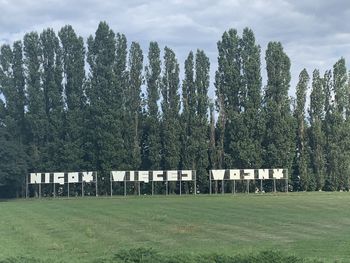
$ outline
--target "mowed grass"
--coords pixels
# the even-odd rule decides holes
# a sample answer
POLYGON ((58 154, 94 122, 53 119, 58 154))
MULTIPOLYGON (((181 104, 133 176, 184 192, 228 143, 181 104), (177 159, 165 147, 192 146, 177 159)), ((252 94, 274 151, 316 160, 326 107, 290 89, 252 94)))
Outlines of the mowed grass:
POLYGON ((302 257, 322 259, 326 262, 350 262, 350 193, 310 193, 268 194, 262 195, 254 194, 198 196, 173 196, 94 198, 21 200, 0 202, 0 259, 15 256, 26 256, 40 258, 47 261, 90 262, 111 255, 123 249, 146 247, 169 254, 188 253, 192 254, 221 253, 229 255, 242 254, 272 249, 280 250, 284 253, 302 257))

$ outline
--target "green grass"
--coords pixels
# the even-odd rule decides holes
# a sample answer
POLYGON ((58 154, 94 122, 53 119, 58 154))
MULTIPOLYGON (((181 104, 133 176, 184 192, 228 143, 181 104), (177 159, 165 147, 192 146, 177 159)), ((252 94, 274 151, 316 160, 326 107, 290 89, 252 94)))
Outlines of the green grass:
POLYGON ((21 200, 0 202, 0 259, 18 256, 41 258, 46 261, 60 260, 68 262, 76 261, 89 262, 112 255, 122 250, 142 247, 153 248, 161 253, 172 254, 198 254, 217 253, 227 255, 243 254, 268 250, 277 250, 288 255, 320 259, 326 262, 350 262, 350 193, 302 193, 254 195, 181 196, 133 197, 61 199, 21 200))

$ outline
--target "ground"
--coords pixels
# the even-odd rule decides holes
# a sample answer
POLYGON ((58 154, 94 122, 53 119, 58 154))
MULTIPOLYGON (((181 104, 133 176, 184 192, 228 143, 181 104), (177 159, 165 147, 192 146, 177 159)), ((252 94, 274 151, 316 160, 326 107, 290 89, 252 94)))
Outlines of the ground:
POLYGON ((55 260, 90 262, 117 252, 122 249, 146 247, 172 254, 183 253, 222 253, 232 255, 272 249, 280 250, 284 253, 304 257, 321 259, 327 262, 350 262, 350 193, 323 193, 240 194, 236 195, 157 196, 99 198, 45 199, 17 200, 0 202, 0 259, 15 256, 27 256, 41 258, 45 260, 55 260))

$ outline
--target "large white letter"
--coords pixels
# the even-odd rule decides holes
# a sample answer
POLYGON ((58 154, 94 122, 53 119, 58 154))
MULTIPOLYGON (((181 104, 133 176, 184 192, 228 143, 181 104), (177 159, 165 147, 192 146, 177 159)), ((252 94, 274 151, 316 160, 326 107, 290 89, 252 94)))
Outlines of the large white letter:
POLYGON ((164 181, 163 171, 152 171, 152 181, 164 181))
POLYGON ((116 182, 120 182, 125 180, 125 173, 127 172, 123 171, 111 171, 112 176, 112 180, 116 182))
POLYGON ((178 172, 175 170, 170 170, 168 171, 167 172, 167 180, 170 181, 178 181, 178 172))
POLYGON ((45 183, 50 183, 50 173, 45 173, 45 183))
POLYGON ((245 169, 244 172, 244 179, 247 180, 254 180, 254 169, 245 169))
POLYGON ((215 180, 223 180, 224 178, 225 172, 226 171, 222 169, 220 170, 211 170, 212 176, 214 181, 215 180))
POLYGON ((283 177, 283 169, 273 169, 273 178, 278 179, 283 179, 284 175, 283 177))
POLYGON ((129 181, 131 182, 135 181, 135 172, 134 171, 130 171, 129 174, 129 181))
POLYGON ((138 174, 138 180, 144 182, 148 183, 149 181, 149 172, 147 171, 139 171, 138 174))
POLYGON ((269 170, 267 169, 259 169, 258 172, 258 178, 261 179, 269 179, 269 170))
POLYGON ((54 173, 54 183, 64 184, 65 183, 64 180, 64 173, 54 173))
POLYGON ((190 170, 182 170, 181 173, 181 180, 184 181, 190 181, 194 180, 191 178, 193 178, 192 173, 194 171, 190 170))
POLYGON ((71 183, 78 183, 79 181, 79 173, 77 172, 72 172, 68 173, 68 182, 71 183))
POLYGON ((85 182, 93 182, 93 172, 82 172, 82 181, 85 182))
POLYGON ((232 180, 238 180, 242 179, 240 177, 240 170, 238 169, 232 169, 230 170, 229 171, 229 179, 232 180))
POLYGON ((41 184, 41 173, 31 173, 30 176, 30 183, 33 184, 41 184))

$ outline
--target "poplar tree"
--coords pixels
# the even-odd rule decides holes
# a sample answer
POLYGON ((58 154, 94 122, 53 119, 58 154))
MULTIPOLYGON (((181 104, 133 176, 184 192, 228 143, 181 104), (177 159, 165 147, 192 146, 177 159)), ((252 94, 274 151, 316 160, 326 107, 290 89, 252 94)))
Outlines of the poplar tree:
POLYGON ((324 103, 325 119, 323 123, 323 128, 325 136, 325 147, 326 173, 325 186, 325 190, 329 190, 333 191, 337 189, 337 179, 335 174, 333 170, 334 161, 333 157, 337 147, 334 142, 333 133, 334 117, 332 113, 333 111, 334 113, 333 95, 332 70, 327 70, 324 75, 323 82, 323 89, 325 98, 324 103))
POLYGON ((39 36, 35 31, 24 35, 24 52, 25 80, 27 87, 27 92, 28 108, 26 114, 26 119, 28 127, 27 135, 28 137, 28 145, 29 167, 29 171, 45 170, 46 164, 43 157, 44 152, 44 148, 47 142, 47 130, 48 128, 47 117, 45 113, 45 105, 44 94, 41 79, 42 73, 41 69, 42 57, 42 50, 40 44, 39 36))
POLYGON ((234 165, 233 152, 234 142, 236 141, 235 132, 236 127, 242 125, 238 116, 241 110, 240 105, 241 71, 240 45, 240 40, 236 30, 230 29, 229 31, 225 31, 222 37, 222 40, 217 43, 218 51, 218 69, 216 72, 215 79, 216 95, 217 99, 216 103, 219 113, 218 124, 218 143, 217 147, 218 153, 218 164, 219 168, 230 167, 234 165))
POLYGON ((182 88, 182 101, 183 109, 181 115, 181 165, 182 169, 195 169, 195 158, 196 152, 195 146, 196 142, 195 142, 193 137, 195 132, 195 127, 194 123, 196 116, 196 92, 194 70, 194 56, 192 50, 187 57, 184 64, 185 66, 185 77, 183 81, 182 88))
POLYGON ((24 112, 25 108, 24 79, 22 52, 22 45, 20 41, 16 41, 13 46, 13 50, 9 45, 3 45, 0 50, 0 93, 4 98, 5 103, 0 99, 0 144, 1 142, 0 157, 1 161, 0 166, 0 185, 7 187, 2 195, 5 197, 19 197, 21 186, 24 186, 25 177, 24 176, 27 172, 26 156, 24 150, 24 137, 25 127, 24 112))
POLYGON ((162 98, 161 106, 162 110, 162 169, 168 170, 173 169, 178 169, 180 160, 180 152, 179 135, 180 137, 179 122, 180 98, 178 91, 179 87, 179 66, 174 51, 167 47, 165 47, 164 60, 164 68, 162 78, 161 90, 162 98))
POLYGON ((347 106, 349 99, 349 87, 347 79, 348 76, 344 58, 339 59, 333 67, 333 81, 334 103, 332 114, 332 123, 330 140, 329 141, 331 148, 329 159, 330 176, 333 180, 332 184, 334 188, 341 190, 348 189, 349 183, 350 168, 348 164, 350 160, 349 149, 350 151, 350 146, 348 142, 350 138, 348 123, 345 119, 347 106))
POLYGON ((324 112, 325 100, 325 94, 323 88, 323 80, 320 76, 319 70, 314 70, 312 80, 312 90, 310 96, 309 116, 310 128, 309 136, 310 152, 310 159, 313 175, 316 185, 316 190, 322 190, 324 186, 325 176, 325 153, 324 155, 325 139, 324 130, 322 129, 322 125, 325 116, 324 112))
POLYGON ((143 167, 146 169, 154 169, 152 170, 160 169, 161 157, 160 153, 161 149, 159 113, 158 104, 160 97, 160 89, 161 79, 160 77, 161 71, 160 50, 157 42, 151 42, 149 46, 148 57, 148 64, 145 69, 146 74, 147 96, 146 102, 147 108, 146 119, 144 129, 144 134, 143 159, 143 167))
POLYGON ((241 53, 241 64, 242 71, 241 75, 242 81, 240 91, 240 105, 241 111, 240 115, 241 123, 240 129, 236 133, 236 137, 234 149, 236 157, 236 163, 238 168, 259 168, 262 164, 261 144, 262 140, 263 124, 261 108, 261 90, 262 82, 260 68, 261 68, 260 55, 260 46, 255 43, 255 37, 253 31, 246 27, 243 32, 240 45, 241 53))
POLYGON ((72 27, 69 25, 62 28, 58 33, 62 47, 63 77, 64 75, 65 107, 64 130, 64 151, 63 155, 66 165, 66 169, 73 170, 85 169, 83 160, 84 158, 84 147, 83 149, 85 135, 84 126, 86 101, 84 91, 84 86, 85 74, 84 63, 85 55, 84 42, 82 38, 77 36, 72 27))
POLYGON ((94 37, 90 36, 88 39, 88 45, 87 60, 90 66, 89 83, 87 92, 87 96, 89 103, 89 126, 88 128, 90 145, 89 150, 92 154, 93 169, 99 171, 102 177, 109 172, 113 168, 118 166, 121 162, 118 155, 123 146, 116 137, 116 133, 120 132, 121 126, 121 120, 115 117, 121 112, 118 112, 119 108, 113 108, 120 99, 117 95, 115 81, 116 40, 114 33, 105 22, 101 22, 98 27, 94 37))
POLYGON ((291 168, 291 162, 294 151, 294 125, 290 107, 290 100, 288 96, 288 92, 290 85, 290 60, 284 51, 281 43, 277 42, 269 42, 266 52, 267 84, 265 89, 264 100, 265 122, 266 123, 265 134, 263 143, 264 149, 264 163, 266 167, 277 168, 291 168))
POLYGON ((13 116, 15 123, 15 130, 11 131, 12 135, 14 135, 18 140, 21 145, 25 143, 26 131, 25 113, 25 109, 27 102, 26 103, 25 86, 25 81, 23 59, 23 47, 21 41, 16 41, 13 45, 13 63, 12 67, 14 86, 14 95, 15 93, 14 102, 14 111, 13 116))
POLYGON ((192 169, 197 170, 197 177, 196 177, 200 191, 204 192, 208 190, 208 181, 207 170, 209 166, 209 129, 208 116, 209 104, 208 93, 210 77, 209 78, 210 66, 209 58, 208 58, 203 50, 197 50, 195 58, 195 102, 194 100, 195 108, 195 118, 194 125, 193 139, 195 143, 195 155, 194 164, 192 169))
POLYGON ((116 39, 116 47, 114 69, 113 68, 114 78, 114 85, 111 89, 112 95, 111 97, 112 101, 110 106, 112 110, 116 126, 113 132, 115 143, 119 148, 117 152, 115 152, 115 165, 121 169, 135 169, 131 167, 130 154, 132 147, 132 138, 130 136, 130 131, 127 107, 129 92, 128 83, 129 81, 127 65, 127 40, 125 35, 117 32, 116 39))
POLYGON ((48 123, 48 127, 46 135, 47 141, 45 149, 45 154, 47 170, 65 169, 65 164, 62 159, 63 153, 63 117, 64 111, 62 77, 62 51, 59 44, 59 40, 53 29, 45 29, 40 35, 40 41, 42 52, 42 82, 44 94, 45 112, 48 123))
POLYGON ((307 144, 306 134, 307 128, 305 117, 305 110, 307 87, 308 89, 309 76, 306 70, 307 69, 303 69, 299 76, 299 81, 296 88, 296 108, 294 113, 296 121, 296 141, 295 162, 294 173, 296 177, 300 178, 300 187, 304 190, 312 190, 313 186, 312 177, 309 176, 308 169, 307 144))
POLYGON ((137 42, 132 42, 130 49, 129 56, 129 78, 126 96, 126 105, 127 123, 129 140, 129 163, 131 169, 139 169, 141 164, 141 158, 140 139, 142 134, 141 131, 141 87, 143 79, 142 73, 143 65, 143 54, 140 46, 137 42))

